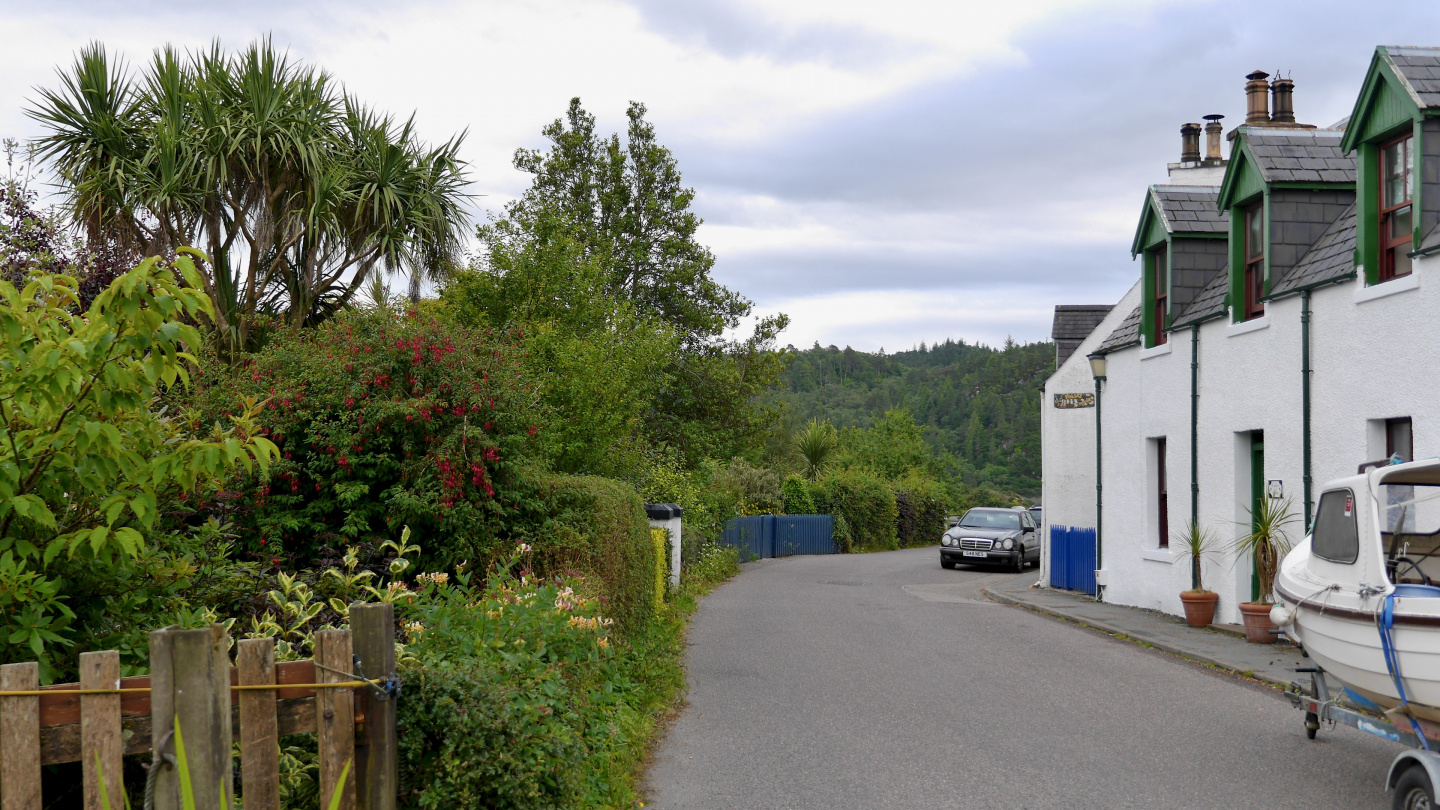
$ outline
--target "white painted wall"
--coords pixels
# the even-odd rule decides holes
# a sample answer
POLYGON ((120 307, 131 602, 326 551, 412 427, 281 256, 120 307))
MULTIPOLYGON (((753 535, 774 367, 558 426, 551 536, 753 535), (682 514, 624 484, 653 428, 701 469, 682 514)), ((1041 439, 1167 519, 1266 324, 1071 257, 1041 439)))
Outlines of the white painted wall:
MULTIPOLYGON (((1317 501, 1326 481, 1354 474, 1359 463, 1383 455, 1383 433, 1376 448, 1379 419, 1409 416, 1413 421, 1415 458, 1440 455, 1440 350, 1431 325, 1440 309, 1440 256, 1417 259, 1412 277, 1368 288, 1358 279, 1314 291, 1311 302, 1313 496, 1317 501)), ((1190 586, 1189 561, 1178 551, 1160 550, 1154 505, 1153 438, 1167 437, 1170 531, 1182 530, 1190 517, 1190 332, 1171 332, 1167 350, 1133 347, 1110 354, 1104 391, 1104 497, 1103 566, 1109 573, 1105 601, 1182 614, 1178 594, 1190 586)), ((1265 479, 1279 479, 1298 512, 1303 511, 1303 490, 1300 296, 1269 302, 1263 323, 1231 324, 1228 317, 1201 325, 1199 351, 1199 519, 1223 541, 1231 541, 1249 522, 1249 431, 1265 431, 1265 479)), ((1093 516, 1093 438, 1088 461, 1079 450, 1084 430, 1057 424, 1051 407, 1043 418, 1046 521, 1084 525, 1082 502, 1089 497, 1093 516)), ((1221 594, 1218 622, 1239 623, 1237 604, 1250 598, 1250 564, 1227 555, 1203 568, 1204 585, 1221 594)), ((1115 311, 1133 309, 1132 290, 1115 311)))
POLYGON ((1040 566, 1042 584, 1048 587, 1050 525, 1095 527, 1095 412, 1094 408, 1058 409, 1054 407, 1054 394, 1095 392, 1095 384, 1087 357, 1111 334, 1140 302, 1140 286, 1138 281, 1067 360, 1046 381, 1041 405, 1042 473, 1042 556, 1040 566))
POLYGON ((670 552, 670 561, 669 582, 671 589, 679 587, 681 572, 682 536, 682 517, 674 517, 667 520, 661 520, 649 519, 649 525, 654 528, 666 531, 669 542, 670 552))

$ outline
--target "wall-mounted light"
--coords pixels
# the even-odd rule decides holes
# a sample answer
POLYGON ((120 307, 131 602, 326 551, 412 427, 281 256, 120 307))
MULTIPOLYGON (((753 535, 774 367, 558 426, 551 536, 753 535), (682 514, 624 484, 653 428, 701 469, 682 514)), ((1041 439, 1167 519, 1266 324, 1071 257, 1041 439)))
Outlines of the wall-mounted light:
POLYGON ((1086 356, 1089 362, 1092 370, 1092 374, 1096 380, 1106 380, 1106 367, 1107 355, 1097 353, 1086 356))

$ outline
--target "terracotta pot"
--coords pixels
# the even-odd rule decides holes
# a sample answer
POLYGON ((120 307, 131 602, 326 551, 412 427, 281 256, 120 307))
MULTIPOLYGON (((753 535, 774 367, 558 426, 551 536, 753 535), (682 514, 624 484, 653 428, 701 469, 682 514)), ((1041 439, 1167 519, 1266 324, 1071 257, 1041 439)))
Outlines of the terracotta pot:
POLYGON ((1179 594, 1184 606, 1186 621, 1189 626, 1200 628, 1207 627, 1213 622, 1218 602, 1218 594, 1210 591, 1202 591, 1198 592, 1189 591, 1179 594))
POLYGON ((1254 643, 1275 643, 1279 637, 1270 633, 1276 628, 1269 617, 1272 605, 1268 603, 1254 602, 1245 602, 1238 605, 1241 612, 1246 632, 1247 641, 1254 643))

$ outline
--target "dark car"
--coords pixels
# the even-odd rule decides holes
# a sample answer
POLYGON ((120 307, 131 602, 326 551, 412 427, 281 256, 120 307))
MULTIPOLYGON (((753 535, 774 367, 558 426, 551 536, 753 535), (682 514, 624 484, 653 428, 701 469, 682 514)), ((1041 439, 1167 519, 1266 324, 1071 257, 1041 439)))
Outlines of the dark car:
POLYGON ((940 551, 942 568, 953 569, 958 563, 1006 565, 1017 571, 1023 571, 1025 564, 1032 561, 1038 563, 1040 554, 1037 524, 1031 513, 1023 509, 999 508, 975 508, 966 512, 957 525, 948 529, 942 539, 940 551))

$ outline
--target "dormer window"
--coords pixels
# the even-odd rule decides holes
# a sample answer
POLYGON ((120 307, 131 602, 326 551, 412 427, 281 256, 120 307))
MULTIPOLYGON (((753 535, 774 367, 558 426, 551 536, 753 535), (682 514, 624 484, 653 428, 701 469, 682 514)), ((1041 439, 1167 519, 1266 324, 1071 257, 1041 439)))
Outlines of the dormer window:
POLYGON ((1379 240, 1380 246, 1379 281, 1384 282, 1410 273, 1412 269, 1410 254, 1412 248, 1413 212, 1410 176, 1412 135, 1406 136, 1382 145, 1380 151, 1380 181, 1379 240))
POLYGON ((1265 250, 1263 216, 1263 205, 1258 203, 1244 210, 1244 277, 1243 282, 1244 296, 1242 320, 1250 320, 1264 315, 1264 276, 1265 250))
POLYGON ((1162 245, 1150 253, 1151 269, 1151 277, 1153 281, 1152 299, 1153 303, 1153 336, 1152 347, 1167 343, 1168 311, 1168 261, 1166 245, 1162 245))

